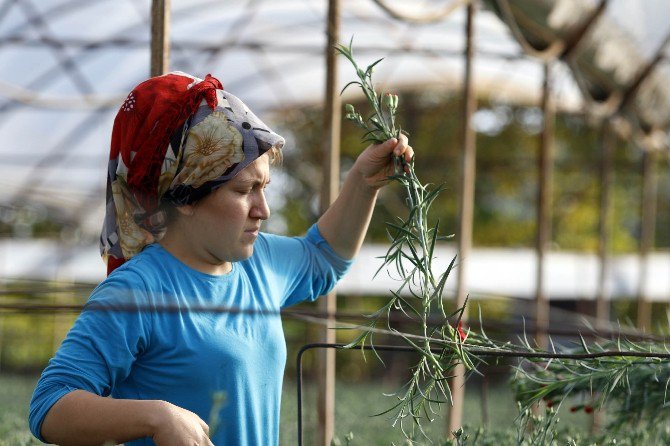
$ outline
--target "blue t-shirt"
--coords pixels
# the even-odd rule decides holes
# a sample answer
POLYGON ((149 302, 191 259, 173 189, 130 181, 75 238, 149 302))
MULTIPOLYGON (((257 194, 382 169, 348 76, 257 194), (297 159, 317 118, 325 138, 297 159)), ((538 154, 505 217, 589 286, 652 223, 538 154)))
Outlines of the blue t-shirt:
MULTIPOLYGON (((127 399, 164 400, 196 413, 215 430, 212 440, 216 445, 278 445, 281 387, 286 358, 286 346, 278 310, 303 301, 313 300, 331 290, 352 263, 333 253, 314 224, 305 237, 297 238, 260 234, 250 258, 233 264, 232 272, 221 277, 199 272, 183 264, 158 244, 151 245, 116 270, 94 290, 86 306, 39 380, 30 405, 29 425, 33 434, 39 438, 42 423, 49 409, 62 397, 73 390, 81 389, 100 395, 127 399), (213 407, 220 407, 218 413, 211 414, 213 407), (218 311, 229 308, 243 311, 218 311)), ((130 445, 154 445, 149 438, 126 443, 130 445)))

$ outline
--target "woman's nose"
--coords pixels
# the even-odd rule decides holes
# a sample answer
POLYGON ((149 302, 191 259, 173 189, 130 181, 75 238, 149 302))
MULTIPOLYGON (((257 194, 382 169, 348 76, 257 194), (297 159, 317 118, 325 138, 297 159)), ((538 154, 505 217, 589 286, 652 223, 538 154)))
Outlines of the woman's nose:
POLYGON ((253 218, 257 218, 263 220, 269 219, 270 214, 270 210, 267 201, 263 192, 262 191, 258 194, 258 198, 254 204, 251 210, 250 216, 253 218))

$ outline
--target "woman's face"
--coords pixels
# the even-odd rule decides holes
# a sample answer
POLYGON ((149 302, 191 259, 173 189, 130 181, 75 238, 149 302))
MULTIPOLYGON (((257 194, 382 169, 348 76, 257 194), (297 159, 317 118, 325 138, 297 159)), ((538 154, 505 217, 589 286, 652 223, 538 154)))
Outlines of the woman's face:
POLYGON ((263 192, 270 180, 268 155, 263 155, 245 168, 231 180, 220 187, 191 207, 191 213, 182 220, 185 224, 181 225, 191 247, 193 259, 201 265, 200 271, 216 274, 224 273, 230 271, 230 262, 244 260, 253 254, 253 245, 258 236, 261 223, 271 215, 263 192))

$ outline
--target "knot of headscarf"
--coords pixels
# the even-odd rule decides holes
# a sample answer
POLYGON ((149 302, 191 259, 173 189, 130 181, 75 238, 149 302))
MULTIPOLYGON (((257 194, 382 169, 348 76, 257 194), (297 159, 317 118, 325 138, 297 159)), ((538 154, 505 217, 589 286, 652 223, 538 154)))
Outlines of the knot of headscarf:
POLYGON ((160 240, 166 230, 166 216, 161 204, 168 203, 179 205, 193 203, 233 177, 242 169, 273 147, 282 148, 284 139, 272 131, 250 111, 242 101, 223 89, 221 82, 209 74, 202 80, 182 72, 175 72, 146 80, 131 91, 117 113, 112 133, 107 185, 106 212, 100 241, 101 253, 107 264, 108 273, 138 253, 147 245, 160 240))

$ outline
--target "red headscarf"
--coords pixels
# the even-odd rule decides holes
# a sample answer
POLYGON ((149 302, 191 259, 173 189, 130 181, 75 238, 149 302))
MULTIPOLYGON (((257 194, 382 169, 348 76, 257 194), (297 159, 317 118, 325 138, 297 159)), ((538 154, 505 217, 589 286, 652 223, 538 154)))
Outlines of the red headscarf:
POLYGON ((223 89, 222 82, 208 74, 202 82, 190 77, 171 73, 166 75, 150 79, 138 85, 128 96, 116 117, 112 133, 110 157, 110 161, 120 158, 128 169, 127 183, 144 209, 154 209, 158 204, 157 192, 162 163, 172 136, 198 108, 203 97, 213 111, 217 104, 216 89, 223 89))
POLYGON ((195 201, 231 178, 238 172, 272 147, 282 147, 285 140, 266 127, 239 99, 224 91, 220 81, 208 74, 203 81, 180 71, 149 79, 138 85, 128 96, 120 108, 113 126, 108 174, 106 214, 101 237, 101 253, 107 262, 108 274, 140 251, 148 244, 159 240, 165 232, 165 215, 161 208, 162 201, 168 201, 178 205, 195 201), (205 137, 210 137, 205 157, 197 144, 205 137), (211 139, 212 131, 216 137, 213 145, 211 139))

